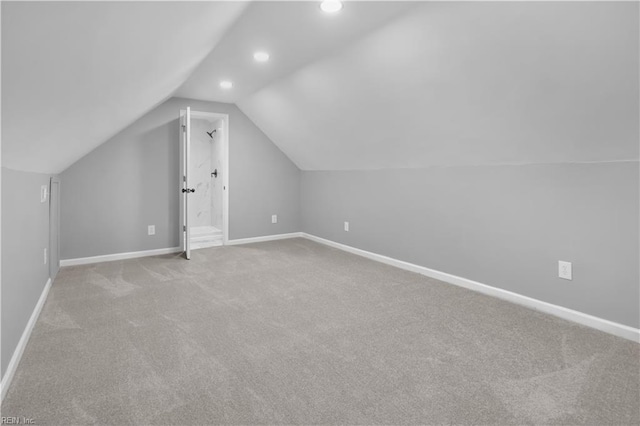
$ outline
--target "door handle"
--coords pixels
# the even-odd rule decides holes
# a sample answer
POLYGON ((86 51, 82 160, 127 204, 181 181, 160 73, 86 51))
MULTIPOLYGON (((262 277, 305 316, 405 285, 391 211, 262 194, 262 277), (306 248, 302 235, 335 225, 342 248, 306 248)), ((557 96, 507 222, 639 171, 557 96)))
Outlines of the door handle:
POLYGON ((194 193, 195 191, 195 189, 183 188, 182 191, 182 193, 194 193))

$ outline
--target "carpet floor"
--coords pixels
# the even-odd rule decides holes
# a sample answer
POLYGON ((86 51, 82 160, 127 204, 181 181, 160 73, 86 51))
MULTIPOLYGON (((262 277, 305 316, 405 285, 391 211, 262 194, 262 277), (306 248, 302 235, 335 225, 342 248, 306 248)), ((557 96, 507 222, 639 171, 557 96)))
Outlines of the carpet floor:
POLYGON ((51 289, 2 407, 2 416, 24 416, 39 424, 421 424, 640 424, 640 345, 550 316, 299 238, 247 245, 195 250, 191 261, 170 255, 62 268, 51 289))

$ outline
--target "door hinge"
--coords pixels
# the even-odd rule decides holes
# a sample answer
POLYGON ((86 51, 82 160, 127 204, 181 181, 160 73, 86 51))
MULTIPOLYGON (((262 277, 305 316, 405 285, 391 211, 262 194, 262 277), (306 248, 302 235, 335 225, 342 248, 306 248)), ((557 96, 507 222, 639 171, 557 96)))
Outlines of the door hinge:
POLYGON ((183 232, 186 232, 186 227, 187 226, 183 225, 183 232))

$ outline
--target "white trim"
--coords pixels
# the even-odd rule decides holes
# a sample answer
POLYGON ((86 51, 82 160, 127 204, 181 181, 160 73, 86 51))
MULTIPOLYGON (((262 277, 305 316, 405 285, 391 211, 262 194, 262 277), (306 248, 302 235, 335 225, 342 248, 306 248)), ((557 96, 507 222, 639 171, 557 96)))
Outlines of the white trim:
POLYGON ((433 278, 448 283, 501 299, 589 327, 636 342, 640 342, 640 329, 635 328, 570 309, 477 282, 472 280, 399 260, 353 247, 305 233, 300 233, 301 237, 348 252, 358 255, 383 263, 433 278))
MULTIPOLYGON (((185 129, 183 133, 183 147, 184 151, 185 167, 183 176, 184 186, 185 190, 195 189, 190 187, 190 166, 191 162, 190 158, 191 146, 191 114, 190 107, 187 107, 185 122, 185 129)), ((185 231, 185 247, 184 254, 186 259, 189 260, 191 256, 190 249, 191 239, 190 235, 191 227, 189 220, 190 215, 189 210, 190 203, 189 202, 189 192, 185 193, 183 198, 184 204, 184 222, 185 226, 183 228, 185 231)))
POLYGON ((295 233, 280 234, 248 238, 228 240, 227 245, 237 245, 255 243, 262 242, 279 240, 303 237, 303 233, 299 232, 293 232, 295 233))
POLYGON ((0 384, 0 401, 3 401, 13 378, 30 337, 30 336, 44 305, 52 283, 51 278, 49 278, 44 287, 37 303, 25 328, 16 348, 15 349, 4 375, 0 384))
POLYGON ((120 260, 137 258, 160 255, 177 253, 183 251, 180 247, 169 248, 157 249, 133 252, 120 253, 72 259, 65 259, 60 261, 60 266, 70 266, 106 262, 120 260))
POLYGON ((184 201, 186 194, 181 192, 185 187, 185 181, 186 177, 185 172, 186 167, 185 164, 185 150, 184 146, 185 130, 182 129, 184 125, 186 129, 186 110, 181 109, 179 113, 179 138, 178 142, 179 160, 179 180, 177 188, 179 191, 179 223, 180 247, 182 251, 186 251, 186 239, 185 235, 186 217, 184 210, 186 205, 184 201))
MULTIPOLYGON (((230 133, 229 114, 224 113, 195 111, 190 111, 190 118, 200 118, 218 120, 222 120, 223 122, 222 154, 223 159, 222 164, 222 171, 221 175, 223 188, 222 213, 223 225, 222 223, 223 245, 229 244, 229 193, 230 189, 229 180, 229 167, 230 163, 229 159, 230 133)), ((180 109, 180 116, 186 115, 186 110, 180 109)), ((182 174, 181 178, 180 188, 182 188, 182 174)))

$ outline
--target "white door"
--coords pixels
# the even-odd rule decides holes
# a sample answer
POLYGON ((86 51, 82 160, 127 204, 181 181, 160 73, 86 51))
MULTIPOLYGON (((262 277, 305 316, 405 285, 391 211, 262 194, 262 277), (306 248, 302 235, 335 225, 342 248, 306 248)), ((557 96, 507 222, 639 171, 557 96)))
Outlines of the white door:
POLYGON ((181 111, 180 120, 181 150, 180 148, 181 158, 181 212, 181 227, 180 231, 181 239, 181 247, 183 248, 186 259, 190 259, 190 234, 189 217, 188 213, 189 209, 189 195, 196 191, 190 187, 189 177, 190 161, 190 122, 191 114, 189 106, 185 111, 181 111))

